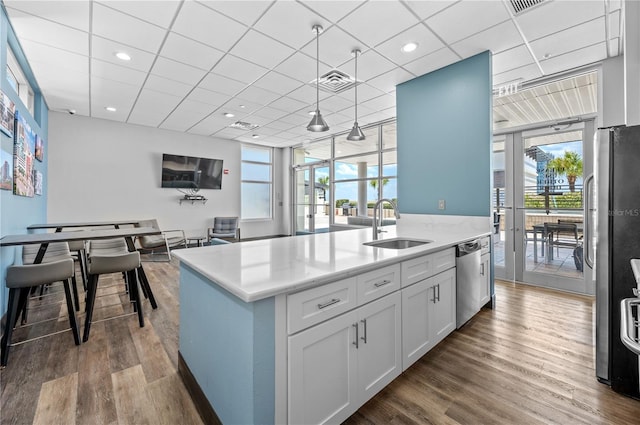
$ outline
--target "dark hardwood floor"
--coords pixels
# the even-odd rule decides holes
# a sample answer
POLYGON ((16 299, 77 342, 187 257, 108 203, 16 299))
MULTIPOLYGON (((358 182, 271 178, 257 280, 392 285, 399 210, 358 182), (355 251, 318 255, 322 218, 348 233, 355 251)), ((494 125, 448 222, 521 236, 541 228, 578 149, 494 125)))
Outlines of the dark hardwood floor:
MULTIPOLYGON (((459 331, 454 332, 347 420, 350 424, 640 424, 640 402, 618 395, 596 380, 593 365, 593 301, 589 298, 504 282, 497 282, 497 309, 481 312, 459 331)), ((146 327, 140 329, 135 316, 92 324, 90 341, 76 348, 69 332, 12 347, 8 365, 0 374, 0 424, 203 424, 177 372, 179 314, 178 269, 175 261, 143 263, 160 307, 153 311, 145 300, 146 327)), ((14 342, 55 329, 66 328, 65 306, 60 305, 38 308, 35 301, 29 317, 30 323, 50 317, 59 319, 16 330, 14 342)), ((120 279, 115 275, 101 281, 103 297, 97 299, 96 318, 123 313, 120 279)), ((54 287, 51 291, 61 300, 60 289, 54 287)))

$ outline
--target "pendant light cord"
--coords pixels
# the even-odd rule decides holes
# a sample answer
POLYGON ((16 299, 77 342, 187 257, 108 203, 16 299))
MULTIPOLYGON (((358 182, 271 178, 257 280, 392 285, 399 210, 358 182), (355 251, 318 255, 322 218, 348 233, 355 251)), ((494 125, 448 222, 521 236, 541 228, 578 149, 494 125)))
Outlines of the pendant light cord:
POLYGON ((320 26, 316 26, 317 56, 316 54, 317 62, 317 74, 316 85, 317 97, 316 114, 319 110, 319 40, 320 26))
POLYGON ((358 80, 357 79, 358 59, 358 50, 354 50, 355 58, 355 120, 357 124, 358 113, 357 110, 358 106, 357 89, 358 80))

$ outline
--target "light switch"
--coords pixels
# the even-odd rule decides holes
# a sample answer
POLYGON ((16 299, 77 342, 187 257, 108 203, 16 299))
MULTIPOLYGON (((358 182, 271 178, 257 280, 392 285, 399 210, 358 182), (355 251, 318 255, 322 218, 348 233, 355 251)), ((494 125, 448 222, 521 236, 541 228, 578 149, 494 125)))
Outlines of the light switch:
POLYGON ((445 200, 439 200, 438 203, 438 209, 440 210, 444 210, 445 208, 445 200))

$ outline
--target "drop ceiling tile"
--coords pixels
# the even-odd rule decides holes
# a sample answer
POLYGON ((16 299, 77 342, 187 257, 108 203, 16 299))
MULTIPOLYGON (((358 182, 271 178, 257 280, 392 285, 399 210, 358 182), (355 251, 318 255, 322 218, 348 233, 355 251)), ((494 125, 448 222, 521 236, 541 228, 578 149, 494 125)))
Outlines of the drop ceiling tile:
POLYGON ((135 124, 157 127, 172 111, 180 102, 181 98, 174 96, 150 90, 142 90, 135 104, 127 122, 135 124))
POLYGON ((199 83, 199 87, 232 96, 244 89, 248 84, 213 73, 208 73, 204 79, 199 83))
POLYGON ((321 101, 320 104, 320 110, 323 115, 325 111, 331 112, 335 112, 347 108, 353 104, 353 100, 348 100, 340 96, 335 95, 321 101))
POLYGON ((543 56, 548 54, 552 57, 588 46, 605 41, 605 19, 602 17, 570 28, 536 40, 529 44, 539 60, 543 59, 543 56))
POLYGON ((176 0, 148 1, 129 0, 125 1, 119 0, 99 0, 100 3, 106 6, 137 18, 164 28, 169 28, 172 20, 178 8, 180 2, 176 0))
POLYGON ((524 44, 517 47, 492 55, 492 70, 494 74, 499 74, 514 68, 518 68, 531 63, 535 61, 527 48, 524 44))
POLYGON ((174 23, 172 30, 183 35, 223 51, 227 52, 247 29, 246 26, 218 13, 202 4, 190 1, 184 3, 179 14, 174 23))
POLYGON ((442 38, 444 42, 450 44, 468 37, 476 33, 510 19, 510 16, 504 3, 500 1, 488 1, 461 1, 445 9, 424 21, 426 24, 442 38))
POLYGON ((454 53, 451 49, 445 47, 433 53, 424 56, 403 66, 407 70, 417 76, 420 76, 444 67, 460 60, 460 57, 454 53))
POLYGON ((92 57, 98 59, 121 66, 135 69, 140 71, 149 72, 155 58, 155 55, 142 50, 127 46, 117 42, 100 37, 92 36, 91 43, 92 57), (118 52, 125 52, 131 56, 131 61, 123 61, 114 56, 118 52))
POLYGON ((224 139, 233 140, 245 134, 250 134, 250 132, 233 128, 223 128, 215 133, 215 134, 212 136, 217 137, 224 139))
POLYGON ((164 120, 160 126, 162 128, 183 132, 190 128, 203 119, 211 112, 208 106, 199 102, 185 100, 164 120))
POLYGON ((188 132, 193 134, 204 135, 208 136, 224 128, 231 123, 228 119, 215 115, 210 115, 189 129, 188 132))
MULTIPOLYGON (((374 50, 369 50, 362 53, 358 58, 358 80, 367 81, 367 80, 383 74, 397 67, 395 64, 385 58, 374 50)), ((349 62, 344 63, 340 68, 343 72, 346 72, 353 76, 355 71, 355 59, 352 58, 349 62)))
POLYGON ((318 24, 322 25, 325 30, 330 26, 323 19, 312 11, 298 3, 285 1, 286 2, 276 2, 260 19, 254 26, 255 29, 274 38, 287 45, 297 50, 306 44, 315 39, 315 34, 312 30, 313 25, 318 24))
POLYGON ((577 0, 573 1, 560 1, 546 2, 538 7, 529 10, 517 16, 516 19, 525 36, 529 41, 534 40, 551 34, 593 19, 604 14, 604 6, 602 2, 585 0, 577 0))
MULTIPOLYGON (((351 51, 355 48, 359 48, 364 54, 366 46, 335 25, 321 33, 319 40, 320 48, 320 74, 322 75, 332 68, 337 67, 347 62, 352 58, 351 51), (329 67, 327 70, 325 63, 329 67)), ((316 42, 305 45, 305 47, 301 50, 314 60, 312 67, 313 74, 312 79, 315 79, 315 74, 316 42)))
POLYGON ((242 118, 252 114, 263 107, 263 105, 256 103, 250 102, 246 100, 235 98, 231 98, 224 106, 224 111, 234 113, 237 117, 242 118))
POLYGON ((168 59, 162 57, 158 57, 150 73, 157 75, 185 83, 185 84, 196 85, 207 73, 206 71, 168 59))
MULTIPOLYGON (((302 102, 304 102, 315 107, 316 101, 317 93, 315 85, 306 84, 295 90, 287 94, 287 96, 302 102)), ((319 91, 319 97, 320 101, 327 98, 332 95, 323 91, 319 91)))
MULTIPOLYGON (((263 116, 259 116, 255 113, 246 117, 241 121, 247 122, 251 124, 258 125, 261 129, 261 127, 269 124, 275 120, 269 117, 263 116)), ((269 115, 276 116, 281 112, 277 110, 268 110, 268 108, 262 108, 261 110, 266 109, 265 115, 269 115)), ((258 112, 260 111, 255 111, 258 112)))
POLYGON ((298 143, 301 141, 299 135, 294 133, 286 132, 288 131, 284 131, 277 134, 276 137, 281 138, 287 140, 296 141, 294 142, 298 143))
MULTIPOLYGON (((291 124, 284 122, 281 120, 277 121, 275 121, 269 124, 268 128, 270 128, 279 133, 280 132, 288 130, 292 127, 293 127, 291 124)), ((277 134, 275 132, 271 134, 277 134)), ((303 124, 306 126, 307 123, 303 124)), ((267 127, 263 127, 262 129, 263 129, 267 127)))
POLYGON ((248 84, 252 83, 265 74, 268 70, 265 68, 229 54, 227 54, 216 66, 213 70, 217 75, 230 76, 234 79, 248 84))
POLYGON ((161 50, 160 55, 166 58, 208 71, 220 60, 224 54, 223 52, 207 45, 187 38, 174 32, 170 32, 161 50))
POLYGON ((459 0, 442 1, 438 0, 430 0, 428 1, 407 1, 406 3, 412 11, 418 15, 422 21, 434 15, 444 9, 450 6, 459 0))
POLYGON ((275 71, 271 71, 254 83, 255 86, 278 93, 285 94, 290 93, 290 92, 303 86, 303 83, 295 79, 289 78, 275 71))
POLYGON ((422 24, 418 24, 379 45, 376 48, 377 51, 398 65, 403 65, 415 59, 420 56, 431 53, 445 46, 441 40, 436 37, 427 27, 422 24), (418 44, 417 48, 414 52, 404 53, 400 49, 409 42, 414 42, 418 44))
MULTIPOLYGON (((303 83, 308 83, 316 79, 316 71, 315 48, 313 50, 313 58, 307 55, 299 52, 293 55, 273 69, 276 71, 291 78, 295 79, 303 83)), ((324 64, 320 63, 320 75, 332 69, 324 64)))
MULTIPOLYGON (((365 101, 385 94, 385 92, 371 85, 370 86, 370 80, 366 83, 361 82, 358 85, 358 102, 361 103, 365 101)), ((349 101, 353 102, 355 96, 354 89, 350 89, 343 92, 337 95, 349 101)))
POLYGON ((237 95, 236 98, 256 103, 262 105, 266 105, 277 99, 282 96, 267 90, 262 89, 254 86, 249 86, 249 87, 237 95))
POLYGON ((46 97, 50 112, 53 113, 57 111, 62 112, 66 114, 68 109, 72 109, 76 110, 76 115, 90 116, 90 111, 89 98, 83 93, 72 93, 68 92, 63 89, 55 89, 55 88, 46 92, 46 97))
POLYGON ((395 96, 387 95, 385 95, 372 99, 362 103, 362 106, 369 108, 373 110, 382 110, 394 107, 396 103, 395 96))
POLYGON ((327 19, 332 23, 336 23, 352 12, 352 11, 366 2, 359 0, 352 0, 348 1, 338 0, 325 0, 317 1, 311 0, 313 1, 304 1, 304 5, 312 10, 319 15, 327 19))
POLYGON ((150 74, 145 82, 144 89, 152 90, 171 95, 181 97, 185 97, 193 87, 192 85, 182 83, 178 81, 165 78, 154 74, 150 74))
POLYGON ((89 31, 89 1, 69 1, 63 2, 41 1, 7 0, 2 1, 6 7, 10 17, 13 21, 13 9, 17 10, 41 17, 41 18, 78 29, 87 32, 89 31))
POLYGON ((19 39, 30 40, 75 53, 84 55, 88 55, 89 38, 87 33, 79 30, 67 27, 66 26, 15 10, 8 10, 11 23, 19 39))
POLYGON ((395 92, 396 85, 415 78, 414 74, 411 73, 401 68, 397 68, 370 80, 366 83, 372 86, 377 88, 380 92, 388 93, 395 92))
POLYGON ((139 91, 137 87, 111 80, 100 78, 93 76, 91 79, 92 94, 91 99, 91 117, 100 118, 123 122, 127 118, 136 99, 139 91), (117 108, 115 112, 111 112, 104 109, 108 106, 117 108))
POLYGON ((269 106, 273 108, 279 109, 288 113, 292 113, 308 106, 308 104, 285 96, 284 96, 270 103, 269 106))
POLYGON ((402 32, 418 23, 418 19, 401 4, 399 2, 381 1, 369 2, 359 8, 357 14, 351 14, 340 21, 339 26, 344 29, 357 38, 371 47, 376 45, 402 32))
POLYGON ((457 53, 464 58, 470 57, 487 50, 497 53, 514 47, 524 43, 514 23, 509 20, 478 33, 451 45, 451 48, 457 53))
POLYGON ((283 44, 271 38, 261 34, 253 30, 249 30, 230 51, 231 54, 266 68, 272 68, 287 58, 294 53, 294 49, 283 44))
POLYGON ((219 107, 223 105, 231 99, 231 97, 227 95, 208 90, 198 87, 196 87, 187 97, 187 99, 207 104, 214 107, 219 107))
POLYGON ((245 0, 241 1, 233 0, 227 0, 223 1, 219 0, 198 0, 198 2, 228 17, 239 21, 248 26, 254 24, 259 17, 263 14, 266 9, 270 6, 271 2, 260 0, 245 0))
POLYGON ((283 130, 280 128, 274 128, 270 126, 269 126, 258 127, 260 128, 253 130, 254 131, 252 132, 262 136, 271 136, 281 132, 283 130))
POLYGON ((131 85, 140 88, 144 82, 147 75, 147 73, 100 60, 92 59, 91 62, 91 70, 92 76, 108 79, 131 85))
MULTIPOLYGON (((287 113, 278 109, 273 108, 269 107, 265 107, 253 113, 252 117, 258 117, 269 120, 274 121, 272 120, 277 120, 287 114, 287 113)), ((253 118, 250 118, 252 123, 254 122, 253 118)), ((257 122, 256 123, 262 125, 262 122, 257 122)), ((261 121, 259 120, 254 120, 257 121, 261 121)))
POLYGON ((26 57, 32 68, 36 62, 53 66, 62 70, 66 70, 78 72, 89 72, 89 62, 87 56, 60 49, 51 47, 41 43, 27 40, 23 40, 21 44, 26 57))
POLYGON ((542 76, 537 66, 533 62, 531 64, 511 69, 505 72, 501 73, 494 73, 493 78, 493 86, 495 87, 504 84, 514 82, 522 82, 531 80, 542 76))
POLYGON ((157 53, 166 34, 166 30, 133 17, 104 6, 98 3, 94 3, 93 8, 92 30, 93 34, 109 39, 152 53, 157 53))
POLYGON ((606 58, 606 50, 605 43, 603 42, 567 53, 559 56, 554 57, 540 62, 545 74, 553 74, 574 67, 585 65, 602 60, 606 58))

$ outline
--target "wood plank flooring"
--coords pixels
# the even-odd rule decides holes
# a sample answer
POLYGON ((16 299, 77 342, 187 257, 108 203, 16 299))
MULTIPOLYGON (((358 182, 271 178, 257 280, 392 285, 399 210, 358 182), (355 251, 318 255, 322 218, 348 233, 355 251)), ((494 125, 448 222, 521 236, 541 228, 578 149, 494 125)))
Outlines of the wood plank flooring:
MULTIPOLYGON (((459 331, 454 332, 347 420, 347 424, 640 424, 640 402, 618 395, 596 380, 593 365, 593 300, 589 298, 505 282, 497 282, 497 309, 481 312, 459 331)), ((148 302, 144 302, 146 326, 139 329, 136 316, 95 323, 88 342, 76 348, 69 332, 12 347, 8 367, 0 372, 0 424, 135 424, 198 425, 202 422, 177 372, 179 314, 178 269, 175 261, 171 262, 143 263, 160 307, 153 311, 148 302)), ((29 323, 49 317, 59 319, 15 330, 14 342, 55 329, 64 329, 68 325, 64 306, 50 306, 31 311, 29 323)), ((103 296, 97 299, 96 318, 131 311, 123 308, 120 279, 115 275, 100 282, 103 296)))

